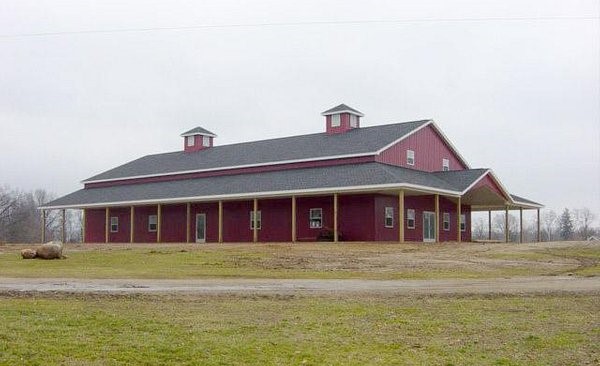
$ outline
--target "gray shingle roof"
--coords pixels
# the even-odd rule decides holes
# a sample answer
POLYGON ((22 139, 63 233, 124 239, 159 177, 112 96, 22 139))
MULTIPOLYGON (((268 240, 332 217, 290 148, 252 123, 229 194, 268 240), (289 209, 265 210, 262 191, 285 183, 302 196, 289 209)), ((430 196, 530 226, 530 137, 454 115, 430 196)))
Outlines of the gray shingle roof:
POLYGON ((321 133, 250 142, 218 146, 192 153, 186 153, 181 151, 145 156, 94 176, 85 181, 91 181, 180 172, 257 164, 274 163, 285 161, 303 159, 315 159, 332 156, 373 153, 397 140, 408 133, 431 121, 429 120, 417 121, 354 129, 342 134, 329 135, 325 133, 321 133))
MULTIPOLYGON (((179 198, 222 196, 226 195, 247 194, 323 189, 343 187, 400 184, 404 183, 451 191, 459 190, 449 182, 436 176, 436 174, 378 163, 358 164, 287 170, 249 174, 211 177, 173 181, 83 189, 67 195, 45 205, 45 207, 68 206, 80 207, 91 204, 154 200, 175 200, 179 198)), ((464 171, 467 176, 477 178, 475 174, 464 171)))
POLYGON ((487 169, 468 169, 470 170, 454 171, 443 171, 431 173, 441 179, 447 182, 458 190, 462 191, 469 187, 474 181, 487 171, 487 169))
POLYGON ((348 111, 363 117, 363 113, 359 111, 344 104, 341 104, 337 106, 327 110, 321 113, 323 116, 333 114, 340 112, 344 112, 348 111))
POLYGON ((198 127, 194 128, 181 134, 181 136, 197 135, 216 136, 216 134, 201 127, 198 127))
POLYGON ((536 202, 519 196, 512 194, 511 195, 511 196, 513 200, 518 202, 523 203, 534 205, 542 206, 542 204, 536 202))

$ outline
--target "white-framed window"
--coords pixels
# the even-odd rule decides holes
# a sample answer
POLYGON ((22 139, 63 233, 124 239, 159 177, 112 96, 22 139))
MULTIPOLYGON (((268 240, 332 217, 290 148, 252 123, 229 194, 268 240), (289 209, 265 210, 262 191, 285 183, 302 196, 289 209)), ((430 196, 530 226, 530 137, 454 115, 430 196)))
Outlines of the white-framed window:
POLYGON ((350 125, 353 129, 354 128, 358 127, 358 116, 356 115, 352 115, 351 113, 350 118, 350 125))
POLYGON ((461 232, 465 232, 466 230, 466 214, 461 214, 460 217, 460 228, 461 232))
POLYGON ((110 232, 113 233, 117 233, 119 228, 119 222, 118 217, 110 217, 110 232))
POLYGON ((202 142, 204 147, 210 147, 210 137, 208 136, 203 136, 202 142))
POLYGON ((188 147, 192 147, 195 146, 195 136, 188 136, 186 137, 187 145, 188 147))
MULTIPOLYGON (((257 230, 260 230, 262 225, 261 215, 261 211, 257 209, 256 214, 256 224, 257 230)), ((254 228, 254 210, 250 211, 250 229, 253 230, 254 228)))
POLYGON ((331 115, 331 126, 334 127, 339 127, 341 124, 341 115, 339 114, 335 114, 331 115))
POLYGON ((445 171, 449 171, 450 169, 450 164, 449 159, 444 159, 446 158, 442 159, 442 163, 443 169, 441 170, 445 171))
POLYGON ((407 228, 410 229, 414 229, 416 220, 415 219, 415 210, 413 209, 407 209, 406 216, 407 228))
POLYGON ((309 212, 309 227, 312 228, 322 228, 323 223, 322 218, 322 208, 311 208, 309 212))
POLYGON ((415 152, 412 150, 407 150, 406 153, 406 161, 407 165, 415 166, 415 152))
POLYGON ((155 232, 157 231, 158 219, 157 215, 149 215, 148 218, 148 231, 151 232, 155 232))
POLYGON ((450 230, 450 213, 444 212, 443 215, 443 230, 448 231, 450 230))
POLYGON ((394 226, 394 208, 392 207, 385 207, 385 227, 388 228, 393 228, 394 226))

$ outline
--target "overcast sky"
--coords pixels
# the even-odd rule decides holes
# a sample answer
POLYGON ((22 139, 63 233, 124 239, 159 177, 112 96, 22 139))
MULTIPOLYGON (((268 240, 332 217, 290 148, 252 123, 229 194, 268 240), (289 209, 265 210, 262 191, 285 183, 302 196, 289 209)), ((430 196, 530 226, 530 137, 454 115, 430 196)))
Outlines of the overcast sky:
POLYGON ((0 13, 0 184, 27 190, 41 187, 61 196, 81 187, 81 180, 146 154, 182 149, 181 132, 200 125, 218 134, 216 145, 324 131, 322 111, 343 102, 365 113, 363 127, 432 117, 473 167, 491 167, 511 192, 545 203, 550 209, 587 206, 600 214, 600 34, 598 1, 502 0, 327 1, 323 0, 280 1, 51 1, 1 0, 0 13), (246 26, 98 33, 68 33, 78 31, 306 22, 314 24, 246 26), (362 21, 357 23, 332 24, 327 22, 362 21), (34 35, 30 34, 64 32, 57 35, 34 35))

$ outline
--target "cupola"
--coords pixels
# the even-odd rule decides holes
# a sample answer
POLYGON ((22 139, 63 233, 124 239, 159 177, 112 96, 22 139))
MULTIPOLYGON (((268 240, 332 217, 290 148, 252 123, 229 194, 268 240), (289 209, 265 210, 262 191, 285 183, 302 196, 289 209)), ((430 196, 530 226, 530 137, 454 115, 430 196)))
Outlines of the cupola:
POLYGON ((329 134, 343 133, 353 129, 360 127, 360 118, 364 116, 361 112, 350 107, 344 104, 341 104, 337 106, 321 113, 321 115, 325 116, 326 128, 326 132, 329 134))
POLYGON ((217 137, 215 134, 201 127, 196 127, 180 135, 184 138, 184 152, 194 152, 209 148, 213 146, 213 139, 217 137))

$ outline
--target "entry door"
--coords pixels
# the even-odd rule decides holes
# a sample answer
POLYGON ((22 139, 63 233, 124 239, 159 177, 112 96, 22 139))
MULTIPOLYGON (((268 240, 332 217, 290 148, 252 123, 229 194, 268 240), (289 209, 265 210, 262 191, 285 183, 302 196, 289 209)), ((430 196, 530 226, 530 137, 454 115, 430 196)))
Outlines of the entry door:
POLYGON ((196 217, 196 242, 198 243, 202 243, 206 242, 206 214, 202 213, 203 214, 197 214, 196 217))
POLYGON ((435 224, 436 226, 435 217, 435 212, 423 212, 423 242, 435 242, 435 224))

